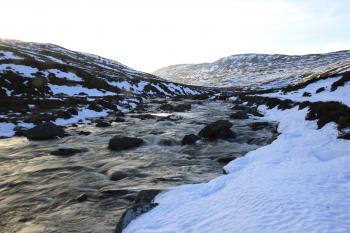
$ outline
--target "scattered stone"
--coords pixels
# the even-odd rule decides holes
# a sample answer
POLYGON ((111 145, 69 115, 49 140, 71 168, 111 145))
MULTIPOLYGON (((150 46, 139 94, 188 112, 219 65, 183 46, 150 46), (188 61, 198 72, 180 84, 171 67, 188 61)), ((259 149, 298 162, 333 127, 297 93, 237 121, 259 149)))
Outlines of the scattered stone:
POLYGON ((71 156, 78 153, 79 153, 87 151, 82 149, 68 148, 60 148, 54 151, 50 152, 51 155, 62 156, 64 157, 71 156))
POLYGON ((271 125, 267 122, 254 122, 250 124, 251 129, 254 131, 261 130, 270 126, 271 125))
POLYGON ((196 144, 196 141, 199 140, 199 137, 193 134, 188 134, 190 135, 185 135, 182 140, 182 145, 192 145, 196 144))
POLYGON ((49 122, 47 122, 34 127, 35 128, 30 129, 26 131, 26 137, 31 140, 42 140, 51 139, 57 137, 61 137, 65 136, 65 133, 62 127, 58 126, 53 123, 49 122))
POLYGON ((319 93, 325 91, 325 88, 323 87, 321 87, 317 89, 316 92, 317 93, 319 93))
POLYGON ((84 193, 80 195, 76 198, 77 203, 78 202, 83 202, 87 200, 88 198, 87 194, 85 193, 84 193))
POLYGON ((249 117, 247 113, 243 111, 239 111, 230 115, 230 118, 235 119, 248 119, 249 117))
POLYGON ((224 139, 233 138, 236 136, 234 132, 229 128, 231 128, 233 124, 230 122, 226 120, 219 120, 215 122, 208 125, 201 130, 198 135, 203 138, 215 140, 216 139, 224 139))
POLYGON ((304 92, 303 95, 303 97, 311 97, 312 96, 311 93, 307 92, 304 92))
POLYGON ((134 148, 139 146, 143 144, 143 140, 139 138, 129 137, 118 136, 114 136, 109 142, 109 149, 117 151, 134 148))
POLYGON ((111 124, 107 122, 103 121, 98 121, 100 122, 97 122, 95 126, 98 127, 107 127, 111 126, 111 124))
POLYGON ((79 130, 78 135, 85 135, 86 136, 91 134, 91 132, 85 131, 80 131, 79 130))
POLYGON ((159 107, 159 108, 164 111, 167 111, 182 112, 191 110, 191 104, 182 104, 174 105, 168 104, 164 104, 159 107))
POLYGON ((121 171, 113 171, 115 172, 111 172, 109 175, 110 179, 114 181, 117 181, 125 178, 128 177, 128 173, 121 171))
POLYGON ((126 120, 120 117, 116 117, 114 120, 114 122, 125 122, 126 120))

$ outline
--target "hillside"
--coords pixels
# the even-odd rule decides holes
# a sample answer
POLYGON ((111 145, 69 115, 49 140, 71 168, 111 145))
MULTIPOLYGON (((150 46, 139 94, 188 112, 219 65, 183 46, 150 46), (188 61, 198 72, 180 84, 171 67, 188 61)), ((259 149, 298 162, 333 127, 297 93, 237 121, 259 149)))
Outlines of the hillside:
POLYGON ((30 127, 38 123, 57 120, 61 123, 73 123, 93 117, 106 116, 108 112, 132 110, 138 106, 141 108, 143 99, 161 97, 165 98, 178 96, 189 97, 203 93, 203 88, 186 86, 167 81, 153 75, 137 71, 115 61, 89 54, 68 50, 58 46, 50 44, 30 43, 12 40, 0 40, 0 108, 1 122, 8 123, 0 125, 1 136, 10 136, 15 125, 30 127))
POLYGON ((211 63, 174 65, 162 68, 154 72, 154 74, 165 79, 181 83, 201 86, 224 87, 235 87, 255 89, 267 89, 273 87, 282 87, 291 83, 296 83, 306 78, 326 71, 335 67, 339 67, 350 64, 350 50, 322 54, 312 54, 308 55, 294 56, 275 54, 245 54, 229 56, 211 63))

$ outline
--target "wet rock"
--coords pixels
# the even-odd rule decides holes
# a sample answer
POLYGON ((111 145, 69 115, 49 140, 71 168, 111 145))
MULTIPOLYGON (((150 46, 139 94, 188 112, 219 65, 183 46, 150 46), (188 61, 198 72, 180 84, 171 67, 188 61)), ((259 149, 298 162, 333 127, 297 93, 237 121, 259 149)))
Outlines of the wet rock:
POLYGON ((171 146, 175 145, 175 141, 174 141, 170 139, 162 139, 159 141, 159 145, 166 146, 171 146))
POLYGON ((127 177, 128 177, 128 173, 121 171, 114 171, 110 173, 109 176, 111 180, 116 181, 123 179, 127 177))
POLYGON ((108 187, 104 187, 100 189, 100 192, 103 194, 111 196, 122 196, 127 195, 133 192, 133 191, 125 189, 116 189, 108 187))
POLYGON ((123 117, 126 115, 124 113, 119 111, 120 112, 116 112, 115 115, 117 117, 123 117))
POLYGON ((24 127, 18 126, 14 128, 15 134, 13 135, 18 136, 25 136, 26 133, 28 129, 24 127))
POLYGON ((153 202, 155 196, 159 194, 162 190, 144 190, 140 192, 139 193, 135 199, 133 206, 127 209, 123 214, 119 220, 116 227, 115 232, 116 233, 122 233, 123 229, 125 229, 130 222, 142 214, 147 212, 149 211, 158 205, 158 204, 153 202))
POLYGON ((42 140, 51 139, 57 137, 61 137, 65 136, 65 133, 62 127, 55 125, 54 123, 48 122, 49 123, 44 123, 34 127, 35 128, 30 129, 26 131, 26 137, 31 140, 42 140))
POLYGON ((112 125, 108 122, 102 121, 98 121, 100 122, 97 122, 95 126, 98 127, 108 127, 112 125))
POLYGON ((161 110, 166 111, 182 112, 191 110, 191 104, 187 104, 187 103, 185 104, 172 105, 170 104, 164 104, 159 107, 161 110))
POLYGON ((247 113, 243 111, 238 111, 238 112, 231 114, 230 117, 232 119, 248 119, 249 117, 247 113))
POLYGON ((78 135, 85 135, 86 136, 91 134, 91 132, 85 131, 80 131, 79 130, 78 135))
POLYGON ((201 130, 198 135, 203 138, 210 139, 224 139, 233 138, 236 136, 234 132, 229 128, 231 128, 233 124, 230 122, 226 120, 219 120, 215 122, 208 125, 201 130))
POLYGON ((338 139, 350 140, 350 132, 343 132, 339 134, 338 139))
POLYGON ((88 198, 87 194, 85 193, 84 193, 80 195, 76 198, 77 203, 78 202, 83 202, 87 200, 88 198))
POLYGON ((60 148, 58 149, 49 153, 52 155, 67 157, 65 156, 71 156, 75 154, 87 151, 86 149, 82 149, 68 148, 60 148))
POLYGON ((120 117, 116 117, 114 120, 114 122, 125 122, 126 120, 120 117))
POLYGON ((221 157, 217 159, 217 162, 221 163, 226 165, 227 164, 235 159, 236 159, 236 157, 228 156, 223 156, 225 157, 221 157))
POLYGON ((154 115, 150 114, 141 114, 137 115, 133 115, 132 117, 141 119, 142 120, 150 119, 154 119, 158 118, 154 115))
POLYGON ((109 149, 117 151, 134 148, 139 146, 143 144, 143 140, 139 138, 130 137, 114 136, 109 142, 109 149))
POLYGON ((196 144, 196 141, 199 140, 199 137, 193 134, 188 134, 190 135, 185 135, 182 140, 182 145, 192 145, 196 144))
POLYGON ((253 131, 262 130, 262 129, 270 127, 270 124, 267 122, 254 122, 250 124, 250 127, 253 131))

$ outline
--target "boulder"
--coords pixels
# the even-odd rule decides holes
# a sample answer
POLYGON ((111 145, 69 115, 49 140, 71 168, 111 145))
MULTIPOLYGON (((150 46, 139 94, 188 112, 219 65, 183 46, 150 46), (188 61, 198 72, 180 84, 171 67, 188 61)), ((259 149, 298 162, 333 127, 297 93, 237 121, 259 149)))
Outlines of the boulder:
POLYGON ((156 195, 158 195, 161 191, 162 190, 152 189, 150 190, 143 190, 139 192, 134 201, 134 204, 123 213, 117 224, 115 231, 115 233, 122 233, 123 229, 125 229, 130 222, 142 214, 147 212, 149 211, 158 205, 158 204, 153 202, 156 195))
POLYGON ((180 104, 174 105, 168 104, 164 104, 159 107, 161 110, 166 111, 182 112, 191 110, 191 104, 190 104, 184 103, 186 104, 180 104))
POLYGON ((103 121, 98 121, 100 122, 97 122, 95 126, 98 127, 107 127, 111 126, 111 124, 107 122, 103 121))
POLYGON ((66 157, 67 156, 72 156, 72 155, 86 151, 86 150, 81 149, 69 148, 60 148, 54 151, 50 152, 51 155, 62 156, 66 157))
POLYGON ((139 146, 143 144, 143 140, 139 138, 129 137, 118 136, 114 136, 114 137, 110 139, 109 144, 109 149, 117 151, 134 148, 139 146))
POLYGON ((224 139, 233 138, 236 136, 234 132, 229 128, 231 128, 233 124, 229 121, 225 120, 219 120, 215 122, 208 125, 201 130, 198 135, 203 138, 215 140, 216 139, 224 139))
POLYGON ((27 138, 31 140, 42 140, 51 139, 57 137, 62 137, 66 134, 65 133, 62 127, 58 126, 53 123, 49 122, 47 122, 34 127, 34 128, 27 130, 26 133, 25 132, 27 138))
POLYGON ((199 140, 199 137, 193 134, 188 134, 190 135, 185 135, 182 140, 182 145, 192 145, 196 144, 196 141, 199 140))
POLYGON ((223 156, 225 157, 221 157, 217 159, 217 162, 222 164, 226 164, 225 165, 232 161, 232 160, 236 159, 236 157, 228 156, 223 156))
POLYGON ((230 115, 230 118, 235 119, 248 119, 249 117, 247 113, 243 111, 239 111, 230 115))
POLYGON ((253 131, 262 130, 262 129, 270 127, 270 124, 267 122, 254 122, 250 124, 250 126, 253 131))
POLYGON ((114 122, 125 122, 126 120, 120 117, 116 117, 114 120, 114 122))

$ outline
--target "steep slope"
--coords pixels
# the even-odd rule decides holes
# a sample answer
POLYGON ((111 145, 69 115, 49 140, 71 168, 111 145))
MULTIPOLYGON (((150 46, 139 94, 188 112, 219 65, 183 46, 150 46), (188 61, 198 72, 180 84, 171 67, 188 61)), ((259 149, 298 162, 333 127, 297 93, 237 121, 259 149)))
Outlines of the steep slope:
MULTIPOLYGON (((4 132, 17 126, 25 126, 29 127, 42 122, 60 120, 56 121, 62 124, 82 121, 89 117, 106 116, 108 112, 123 111, 142 107, 142 100, 146 98, 164 97, 174 97, 178 96, 189 97, 200 94, 205 92, 203 88, 182 85, 167 81, 153 75, 134 70, 117 62, 94 55, 72 51, 52 44, 29 43, 12 40, 0 40, 0 119, 3 123, 0 127, 0 131, 4 132)), ((14 133, 2 133, 0 136, 10 136, 14 133)))
POLYGON ((274 87, 282 87, 292 82, 297 82, 304 78, 314 74, 321 73, 329 69, 339 66, 350 64, 350 50, 342 51, 323 54, 312 54, 308 55, 294 56, 275 54, 249 54, 235 55, 223 58, 211 63, 174 65, 157 70, 154 74, 168 80, 194 85, 199 85, 221 87, 233 87, 258 88, 264 89, 274 87))

